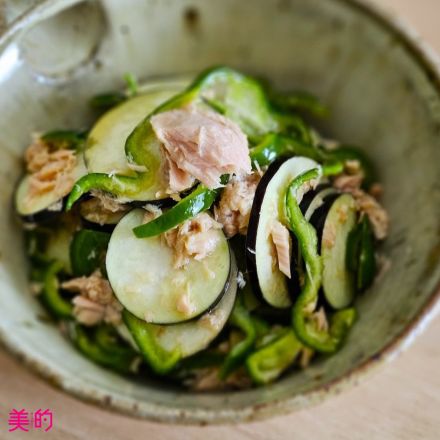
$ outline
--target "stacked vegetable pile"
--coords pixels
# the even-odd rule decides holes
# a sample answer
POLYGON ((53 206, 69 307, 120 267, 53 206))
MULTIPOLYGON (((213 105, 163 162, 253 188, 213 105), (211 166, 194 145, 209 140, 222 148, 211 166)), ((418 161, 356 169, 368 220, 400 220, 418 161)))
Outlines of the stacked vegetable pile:
POLYGON ((376 244, 386 236, 388 218, 374 196, 380 191, 372 164, 360 150, 322 139, 302 118, 323 116, 328 112, 315 98, 303 93, 278 94, 255 79, 223 66, 205 71, 182 93, 178 84, 167 81, 139 92, 131 79, 129 92, 96 96, 91 104, 103 113, 88 132, 55 131, 36 138, 25 154, 27 172, 16 192, 16 208, 24 223, 31 266, 31 287, 81 353, 101 365, 128 374, 155 374, 198 390, 245 387, 272 382, 289 369, 306 367, 315 354, 337 352, 357 317, 353 304, 356 295, 371 286, 377 271, 376 244))

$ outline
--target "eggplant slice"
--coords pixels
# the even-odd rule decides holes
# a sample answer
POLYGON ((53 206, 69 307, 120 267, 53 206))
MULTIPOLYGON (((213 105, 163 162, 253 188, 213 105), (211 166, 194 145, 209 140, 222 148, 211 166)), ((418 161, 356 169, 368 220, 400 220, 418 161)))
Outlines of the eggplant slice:
POLYGON ((116 296, 125 308, 138 318, 154 324, 174 324, 196 318, 210 310, 216 305, 228 288, 231 266, 231 254, 227 240, 222 231, 218 231, 220 241, 215 251, 199 262, 192 258, 184 268, 175 269, 173 251, 165 244, 160 236, 140 239, 134 235, 133 228, 142 224, 145 210, 135 209, 127 214, 118 224, 112 234, 107 252, 106 265, 109 280, 116 296))
MULTIPOLYGON (((164 350, 170 352, 178 351, 183 359, 207 348, 212 341, 217 337, 225 325, 232 311, 235 301, 237 290, 237 268, 234 257, 232 263, 228 284, 224 294, 216 306, 210 311, 198 318, 190 321, 173 325, 146 324, 154 337, 157 344, 164 350)), ((123 338, 137 350, 139 349, 130 332, 124 324, 118 327, 118 331, 123 338)))
MULTIPOLYGON (((322 230, 322 233, 318 232, 320 237, 320 250, 323 263, 323 290, 326 301, 335 309, 342 309, 350 305, 353 300, 355 293, 355 286, 353 274, 348 268, 346 263, 347 243, 349 235, 356 225, 358 216, 354 199, 351 194, 341 194, 335 199, 330 201, 331 205, 330 208, 324 205, 324 209, 328 212, 325 216, 320 216, 318 222, 324 226, 317 225, 317 231, 322 230)), ((312 217, 312 224, 315 222, 312 217)))
MULTIPOLYGON (((20 182, 16 191, 15 200, 15 206, 18 213, 23 219, 25 221, 31 223, 44 221, 49 219, 60 213, 64 209, 63 200, 67 195, 65 194, 60 197, 56 192, 52 191, 38 195, 29 196, 29 175, 26 175, 20 182)), ((74 170, 73 176, 75 181, 87 173, 84 162, 83 154, 78 153, 77 158, 77 163, 74 170)))
MULTIPOLYGON (((291 295, 295 290, 294 286, 298 280, 289 280, 278 268, 271 235, 271 224, 275 219, 286 225, 284 210, 285 193, 290 182, 299 175, 314 168, 320 168, 319 164, 309 158, 301 157, 295 157, 285 161, 272 164, 263 176, 257 188, 251 212, 247 237, 246 250, 247 268, 254 291, 270 305, 277 308, 286 308, 292 305, 291 295)), ((296 277, 296 271, 292 271, 292 277, 296 277)))

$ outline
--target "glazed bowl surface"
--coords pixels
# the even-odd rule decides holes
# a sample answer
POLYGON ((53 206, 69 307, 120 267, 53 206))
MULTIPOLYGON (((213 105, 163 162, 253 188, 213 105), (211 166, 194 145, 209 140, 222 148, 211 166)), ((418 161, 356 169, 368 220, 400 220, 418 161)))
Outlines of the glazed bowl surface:
POLYGON ((210 2, 202 0, 109 0, 82 2, 75 0, 45 0, 26 11, 19 11, 21 2, 6 2, 6 22, 0 42, 0 228, 0 335, 4 344, 28 365, 56 385, 81 398, 132 415, 168 422, 209 423, 248 421, 306 407, 353 384, 382 362, 390 359, 409 343, 438 308, 440 272, 440 74, 434 57, 409 29, 364 3, 353 0, 267 0, 210 2), (267 78, 280 89, 302 88, 317 94, 331 109, 331 116, 319 125, 323 133, 347 143, 363 146, 376 162, 385 191, 383 201, 391 217, 391 234, 381 250, 392 264, 370 291, 358 298, 359 319, 340 353, 314 363, 306 370, 288 375, 272 385, 246 391, 193 394, 147 379, 141 382, 126 379, 92 364, 75 351, 54 326, 42 318, 43 311, 29 292, 26 276, 27 266, 20 225, 12 206, 12 195, 22 169, 21 157, 32 133, 57 128, 84 128, 93 120, 86 103, 93 94, 121 87, 123 73, 131 72, 143 80, 194 74, 208 66, 224 64, 267 78))

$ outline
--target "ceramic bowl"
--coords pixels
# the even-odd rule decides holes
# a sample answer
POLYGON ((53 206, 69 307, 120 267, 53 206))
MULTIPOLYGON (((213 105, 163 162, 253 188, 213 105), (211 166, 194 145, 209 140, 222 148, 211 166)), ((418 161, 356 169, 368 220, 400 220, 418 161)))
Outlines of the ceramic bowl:
POLYGON ((267 0, 210 2, 203 0, 106 0, 86 3, 75 0, 46 0, 24 13, 19 7, 31 2, 6 1, 6 27, 0 42, 0 334, 4 344, 33 369, 64 390, 79 397, 128 414, 162 421, 206 424, 252 420, 305 407, 356 383, 366 372, 396 355, 434 314, 440 282, 440 73, 432 55, 406 27, 362 2, 351 0, 267 0), (123 378, 88 362, 67 343, 53 325, 40 319, 42 311, 29 292, 20 226, 12 208, 11 197, 21 170, 21 156, 31 133, 61 127, 85 127, 91 120, 85 104, 90 95, 120 87, 122 74, 130 71, 142 79, 194 73, 206 67, 223 63, 270 79, 279 88, 304 88, 317 94, 333 111, 321 128, 329 136, 365 147, 378 166, 385 192, 383 201, 391 216, 391 233, 382 250, 392 265, 371 290, 356 300, 360 317, 343 349, 337 355, 318 361, 305 371, 294 373, 269 386, 241 392, 197 394, 181 391, 147 380, 141 383, 123 378))

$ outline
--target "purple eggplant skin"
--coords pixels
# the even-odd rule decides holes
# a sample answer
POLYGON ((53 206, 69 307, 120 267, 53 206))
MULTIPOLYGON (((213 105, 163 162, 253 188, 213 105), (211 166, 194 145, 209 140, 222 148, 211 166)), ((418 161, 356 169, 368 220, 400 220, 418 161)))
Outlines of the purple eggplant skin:
POLYGON ((65 205, 67 198, 62 198, 62 207, 58 210, 54 210, 44 209, 35 213, 27 215, 21 215, 16 208, 17 213, 23 222, 23 223, 30 224, 45 223, 55 219, 64 212, 65 205))
POLYGON ((318 193, 326 189, 331 187, 331 185, 327 183, 322 183, 324 184, 320 184, 314 189, 309 190, 303 197, 300 203, 300 208, 303 214, 304 215, 309 207, 314 198, 318 195, 318 193))

